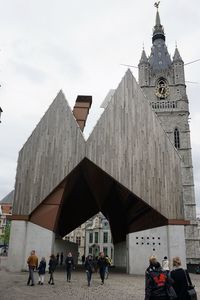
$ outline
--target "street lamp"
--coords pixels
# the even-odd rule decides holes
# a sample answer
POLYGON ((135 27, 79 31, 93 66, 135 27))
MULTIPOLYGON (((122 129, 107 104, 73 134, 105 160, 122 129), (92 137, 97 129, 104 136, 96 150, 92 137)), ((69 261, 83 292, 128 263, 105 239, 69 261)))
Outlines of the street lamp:
POLYGON ((0 108, 0 124, 1 122, 1 114, 3 111, 1 107, 0 108))

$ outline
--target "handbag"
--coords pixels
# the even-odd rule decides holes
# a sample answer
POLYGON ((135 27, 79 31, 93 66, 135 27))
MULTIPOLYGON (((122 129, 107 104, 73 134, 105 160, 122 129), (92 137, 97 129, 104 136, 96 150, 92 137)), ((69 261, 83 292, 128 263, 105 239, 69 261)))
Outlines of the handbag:
POLYGON ((187 286, 187 291, 188 299, 193 300, 197 300, 197 294, 195 290, 195 286, 193 285, 192 284, 190 277, 187 271, 185 271, 185 274, 187 282, 188 288, 187 286))
POLYGON ((170 300, 174 300, 177 299, 177 295, 174 289, 171 285, 167 285, 166 289, 167 295, 170 300))

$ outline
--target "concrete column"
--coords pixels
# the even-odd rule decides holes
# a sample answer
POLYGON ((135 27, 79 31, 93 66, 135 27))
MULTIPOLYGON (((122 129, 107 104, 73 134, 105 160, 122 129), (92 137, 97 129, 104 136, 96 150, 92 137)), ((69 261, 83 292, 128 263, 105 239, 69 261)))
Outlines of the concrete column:
POLYGON ((178 255, 181 259, 183 267, 187 266, 185 265, 186 260, 185 245, 184 226, 182 225, 167 225, 169 226, 164 226, 129 234, 127 236, 128 257, 127 259, 128 263, 127 264, 128 274, 144 274, 147 267, 149 263, 149 258, 151 255, 155 255, 160 263, 161 263, 164 256, 167 256, 170 262, 170 266, 172 267, 172 258, 178 255))
POLYGON ((44 256, 48 262, 50 254, 51 255, 55 238, 55 234, 51 231, 43 228, 30 222, 24 221, 12 221, 8 257, 8 264, 7 268, 11 271, 18 271, 27 270, 27 262, 26 264, 27 259, 30 254, 31 250, 35 250, 37 255, 40 260, 44 256))
POLYGON ((26 236, 27 226, 27 222, 25 221, 12 221, 11 223, 11 227, 9 245, 7 267, 9 271, 20 271, 23 269, 25 253, 26 236))
POLYGON ((125 268, 126 268, 127 264, 127 248, 126 241, 124 242, 118 243, 114 245, 114 263, 116 267, 125 268))

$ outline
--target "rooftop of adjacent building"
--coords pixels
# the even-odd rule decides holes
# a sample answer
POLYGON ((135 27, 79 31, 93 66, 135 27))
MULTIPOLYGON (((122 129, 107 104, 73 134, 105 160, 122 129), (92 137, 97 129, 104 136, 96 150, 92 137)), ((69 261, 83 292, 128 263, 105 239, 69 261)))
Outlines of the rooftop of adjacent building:
POLYGON ((14 190, 13 190, 8 194, 0 201, 0 205, 4 204, 8 204, 12 205, 14 200, 14 190))

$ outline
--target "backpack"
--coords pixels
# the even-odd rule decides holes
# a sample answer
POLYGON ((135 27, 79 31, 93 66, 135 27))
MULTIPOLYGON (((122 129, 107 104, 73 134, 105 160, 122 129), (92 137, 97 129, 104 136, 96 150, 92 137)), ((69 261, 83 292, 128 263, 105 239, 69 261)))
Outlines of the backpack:
POLYGON ((109 267, 111 264, 111 259, 108 257, 106 257, 106 262, 109 267))
POLYGON ((152 272, 151 276, 157 288, 158 287, 165 287, 167 282, 167 275, 163 272, 161 271, 159 274, 157 273, 152 272))

